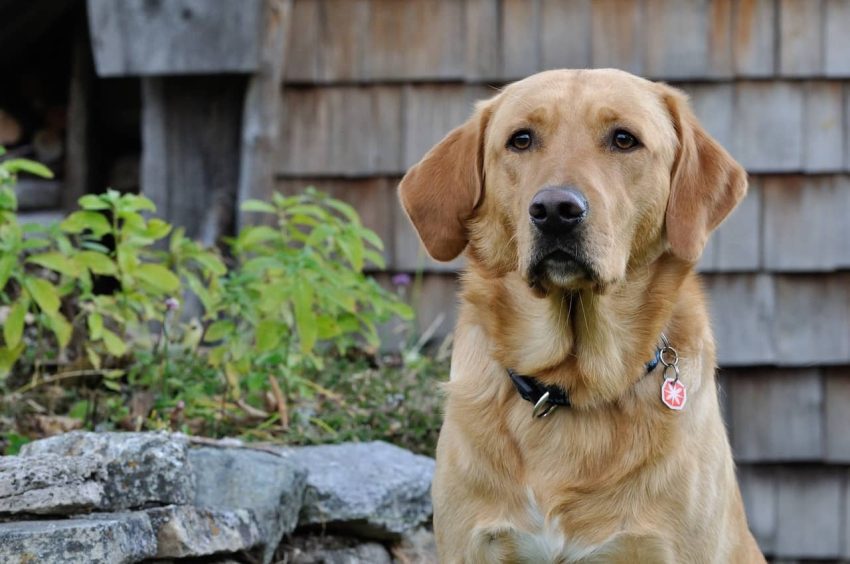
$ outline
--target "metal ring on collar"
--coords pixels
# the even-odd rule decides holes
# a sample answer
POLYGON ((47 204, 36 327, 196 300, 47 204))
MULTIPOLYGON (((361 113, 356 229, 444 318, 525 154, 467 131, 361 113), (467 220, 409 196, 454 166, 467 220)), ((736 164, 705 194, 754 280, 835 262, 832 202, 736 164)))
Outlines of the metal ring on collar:
POLYGON ((550 394, 547 390, 535 404, 532 411, 532 418, 542 418, 547 416, 552 411, 557 408, 557 404, 551 403, 549 400, 550 394))

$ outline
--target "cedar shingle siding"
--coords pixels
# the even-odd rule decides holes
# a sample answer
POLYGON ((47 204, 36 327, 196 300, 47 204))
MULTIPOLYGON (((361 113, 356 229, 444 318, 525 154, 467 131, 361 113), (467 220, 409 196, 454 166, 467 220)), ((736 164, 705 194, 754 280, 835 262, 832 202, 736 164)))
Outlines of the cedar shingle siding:
POLYGON ((282 137, 277 162, 278 189, 293 191, 311 183, 357 205, 366 223, 384 237, 389 268, 394 271, 426 270, 421 308, 426 326, 442 312, 446 315, 443 331, 450 329, 455 303, 455 274, 462 261, 446 265, 427 260, 397 203, 394 188, 405 169, 470 113, 475 100, 491 95, 494 87, 549 67, 617 67, 674 84, 688 91, 703 123, 751 172, 751 190, 746 200, 714 236, 700 264, 711 300, 718 350, 724 407, 752 526, 765 552, 775 559, 850 559, 850 174, 850 0, 295 0, 284 72, 282 137))

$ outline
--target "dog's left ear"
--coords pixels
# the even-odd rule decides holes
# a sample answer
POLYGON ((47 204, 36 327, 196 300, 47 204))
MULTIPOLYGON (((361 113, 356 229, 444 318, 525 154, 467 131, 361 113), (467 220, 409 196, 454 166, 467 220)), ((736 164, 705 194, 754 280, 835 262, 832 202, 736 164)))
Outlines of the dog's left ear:
POLYGON ((483 170, 483 140, 491 109, 488 101, 480 104, 472 117, 462 125, 453 130, 426 154, 421 161, 409 169, 399 185, 399 193, 402 205, 430 255, 438 261, 449 261, 457 257, 468 244, 467 224, 482 196, 484 179, 483 170))
POLYGON ((746 172, 729 154, 726 150, 703 129, 690 107, 685 94, 665 85, 661 85, 663 99, 672 118, 679 142, 678 150, 671 175, 671 190, 666 213, 666 229, 668 242, 673 253, 683 259, 694 262, 699 259, 709 235, 730 213, 743 198, 747 189, 746 172))

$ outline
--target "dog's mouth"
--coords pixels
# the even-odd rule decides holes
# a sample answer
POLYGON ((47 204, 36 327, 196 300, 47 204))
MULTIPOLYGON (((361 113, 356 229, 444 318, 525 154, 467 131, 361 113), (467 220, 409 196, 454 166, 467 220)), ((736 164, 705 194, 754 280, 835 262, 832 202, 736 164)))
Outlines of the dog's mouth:
POLYGON ((590 262, 579 253, 561 248, 537 253, 528 270, 527 279, 531 287, 545 294, 554 289, 576 290, 577 289, 595 286, 598 278, 590 262))

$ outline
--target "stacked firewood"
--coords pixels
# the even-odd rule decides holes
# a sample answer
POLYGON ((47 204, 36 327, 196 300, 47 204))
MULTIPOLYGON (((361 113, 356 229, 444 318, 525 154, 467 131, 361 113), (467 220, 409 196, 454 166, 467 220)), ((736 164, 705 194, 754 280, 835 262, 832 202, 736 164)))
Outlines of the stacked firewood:
POLYGON ((61 190, 65 159, 66 106, 42 104, 39 96, 33 96, 23 108, 0 102, 0 145, 7 149, 3 158, 24 157, 36 160, 51 169, 55 176, 53 180, 40 179, 23 175, 19 179, 16 189, 20 209, 24 211, 54 209, 60 207, 61 190))

